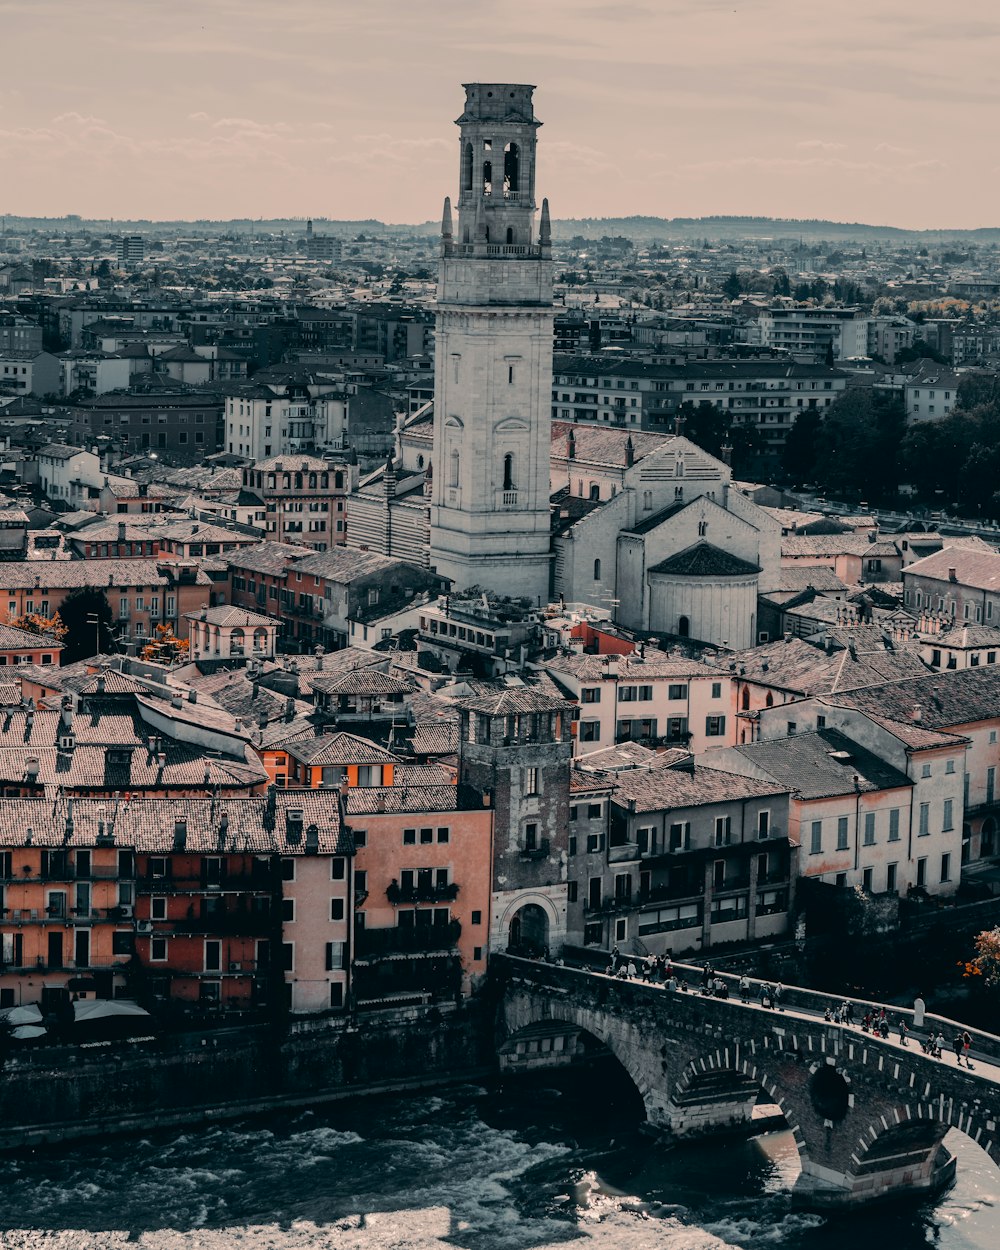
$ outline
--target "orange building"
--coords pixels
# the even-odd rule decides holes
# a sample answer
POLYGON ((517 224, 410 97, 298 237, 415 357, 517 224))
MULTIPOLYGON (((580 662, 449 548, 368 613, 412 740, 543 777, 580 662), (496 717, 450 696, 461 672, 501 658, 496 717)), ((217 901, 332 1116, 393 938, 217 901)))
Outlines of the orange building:
POLYGON ((346 783, 349 787, 392 786, 397 756, 368 739, 345 732, 333 732, 287 742, 285 746, 290 762, 290 770, 287 784, 291 787, 316 788, 337 788, 346 783))
POLYGON ((393 786, 349 789, 346 797, 348 818, 355 849, 354 880, 357 905, 355 924, 354 994, 358 1005, 422 1000, 433 995, 468 993, 485 974, 490 918, 493 842, 493 811, 487 808, 461 810, 457 786, 446 784, 407 784, 414 775, 443 776, 434 766, 400 768, 400 782, 393 786))
POLYGON ((59 655, 63 648, 63 644, 53 638, 9 625, 0 624, 0 666, 36 665, 41 666, 54 666, 59 664, 59 655))

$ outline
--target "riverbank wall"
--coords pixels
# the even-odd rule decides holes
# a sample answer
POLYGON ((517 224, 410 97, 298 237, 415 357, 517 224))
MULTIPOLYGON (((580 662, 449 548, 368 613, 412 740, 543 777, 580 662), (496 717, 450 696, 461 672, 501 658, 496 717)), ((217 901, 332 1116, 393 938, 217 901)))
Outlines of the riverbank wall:
POLYGON ((69 1140, 159 1129, 236 1118, 282 1108, 307 1107, 359 1095, 396 1092, 488 1077, 496 1072, 491 1009, 475 1000, 457 1006, 409 1008, 347 1020, 335 1018, 295 1022, 280 1034, 270 1029, 231 1030, 91 1048, 68 1047, 48 1048, 7 1060, 0 1077, 0 1120, 4 1125, 2 1148, 10 1151, 69 1140))

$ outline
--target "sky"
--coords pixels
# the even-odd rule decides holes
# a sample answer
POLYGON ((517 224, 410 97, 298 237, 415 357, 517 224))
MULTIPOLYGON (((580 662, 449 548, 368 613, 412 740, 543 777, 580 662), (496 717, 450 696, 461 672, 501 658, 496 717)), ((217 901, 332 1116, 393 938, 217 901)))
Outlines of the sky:
POLYGON ((965 228, 1000 225, 1000 72, 1000 6, 993 0, 473 0, 0 0, 3 64, 0 76, 0 212, 30 215, 165 219, 303 217, 418 222, 434 219, 458 180, 458 117, 469 81, 531 82, 539 119, 538 190, 549 197, 554 217, 754 215, 817 218, 919 228, 965 228))

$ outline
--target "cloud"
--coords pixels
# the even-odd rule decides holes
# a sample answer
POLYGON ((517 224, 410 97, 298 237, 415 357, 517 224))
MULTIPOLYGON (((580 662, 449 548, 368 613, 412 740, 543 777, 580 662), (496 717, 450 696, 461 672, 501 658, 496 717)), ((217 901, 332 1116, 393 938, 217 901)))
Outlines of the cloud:
POLYGON ((807 139, 796 142, 795 147, 802 150, 815 150, 829 152, 833 152, 845 150, 847 145, 841 142, 834 142, 815 139, 807 139))

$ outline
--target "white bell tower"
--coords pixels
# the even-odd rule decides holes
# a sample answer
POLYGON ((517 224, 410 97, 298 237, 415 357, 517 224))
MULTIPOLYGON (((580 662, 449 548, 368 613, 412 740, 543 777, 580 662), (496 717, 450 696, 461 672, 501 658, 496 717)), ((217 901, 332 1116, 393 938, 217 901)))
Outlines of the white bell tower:
POLYGON ((430 539, 432 566, 460 589, 476 583, 503 595, 525 596, 544 604, 549 598, 550 542, 549 478, 553 325, 551 244, 547 201, 543 201, 538 237, 534 237, 536 131, 531 86, 516 84, 465 84, 466 106, 460 119, 460 186, 456 227, 453 223, 450 198, 445 200, 436 321, 433 486, 430 539))

